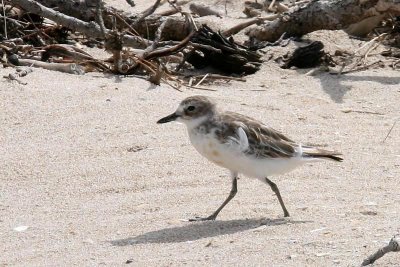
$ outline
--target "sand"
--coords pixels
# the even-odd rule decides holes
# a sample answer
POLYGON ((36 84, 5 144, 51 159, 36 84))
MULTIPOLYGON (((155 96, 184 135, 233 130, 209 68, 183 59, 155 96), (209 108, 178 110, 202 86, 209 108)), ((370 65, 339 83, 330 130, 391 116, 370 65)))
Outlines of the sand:
MULTIPOLYGON (((0 241, 0 266, 118 266, 130 263, 135 266, 359 266, 363 259, 385 244, 395 233, 399 233, 400 173, 400 124, 396 124, 389 136, 385 138, 393 124, 400 116, 400 72, 385 68, 359 72, 338 77, 329 74, 303 75, 309 70, 283 70, 271 62, 266 62, 258 73, 247 77, 247 81, 205 85, 217 91, 186 90, 179 92, 166 85, 155 86, 144 80, 128 77, 117 77, 94 73, 79 76, 37 69, 23 79, 27 86, 1 79, 0 84, 0 241), (270 188, 256 180, 242 176, 238 182, 238 194, 224 209, 216 221, 204 222, 187 222, 182 219, 209 215, 218 207, 229 193, 230 183, 228 172, 202 158, 189 143, 185 127, 175 123, 156 125, 158 119, 173 112, 183 98, 197 94, 213 97, 221 108, 238 112, 254 117, 283 132, 295 140, 341 151, 345 160, 341 163, 326 161, 310 164, 284 175, 270 177, 279 187, 291 217, 285 219, 276 197, 270 188)), ((391 253, 379 260, 376 266, 397 266, 400 261, 400 253, 391 253)), ((1 77, 15 70, 9 68, 0 70, 1 77)), ((339 45, 343 41, 333 38, 339 45)))

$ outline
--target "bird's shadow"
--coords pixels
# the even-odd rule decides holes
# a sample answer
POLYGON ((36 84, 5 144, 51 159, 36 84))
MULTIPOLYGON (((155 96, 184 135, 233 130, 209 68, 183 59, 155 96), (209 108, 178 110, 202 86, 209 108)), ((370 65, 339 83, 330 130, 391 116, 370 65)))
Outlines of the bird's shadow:
POLYGON ((209 221, 189 223, 183 226, 162 229, 145 233, 137 236, 114 240, 110 241, 111 244, 115 246, 124 246, 140 244, 159 243, 176 243, 196 240, 209 237, 213 237, 221 235, 232 234, 264 226, 277 226, 287 224, 307 223, 312 221, 296 221, 282 218, 280 219, 245 219, 239 220, 217 221, 209 221))

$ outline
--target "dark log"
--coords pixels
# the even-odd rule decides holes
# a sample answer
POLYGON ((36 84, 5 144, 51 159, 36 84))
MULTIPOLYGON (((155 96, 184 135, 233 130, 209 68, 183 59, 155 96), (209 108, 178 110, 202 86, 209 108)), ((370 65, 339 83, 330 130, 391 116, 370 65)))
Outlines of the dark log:
POLYGON ((294 66, 300 68, 309 68, 314 67, 318 65, 322 62, 323 57, 325 56, 325 52, 323 50, 324 46, 322 42, 318 41, 315 41, 310 44, 305 46, 296 48, 292 54, 285 60, 285 64, 281 67, 285 69, 294 66))
POLYGON ((203 45, 205 46, 198 46, 196 51, 186 59, 186 60, 197 68, 201 68, 210 65, 227 73, 246 74, 250 74, 254 73, 259 69, 261 62, 261 56, 258 52, 251 51, 246 47, 238 44, 231 39, 227 39, 221 34, 213 31, 204 24, 193 37, 191 43, 203 45), (209 49, 206 47, 213 47, 214 49, 209 49), (202 53, 198 53, 199 50, 202 53))

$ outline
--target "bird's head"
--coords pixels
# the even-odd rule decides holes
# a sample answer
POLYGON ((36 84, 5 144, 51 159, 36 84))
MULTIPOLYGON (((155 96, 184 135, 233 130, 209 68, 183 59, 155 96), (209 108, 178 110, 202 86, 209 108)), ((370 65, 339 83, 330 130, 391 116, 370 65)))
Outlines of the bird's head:
POLYGON ((215 103, 208 98, 204 96, 192 96, 183 100, 179 105, 175 112, 157 121, 159 124, 173 121, 177 121, 186 124, 188 128, 193 128, 197 126, 209 118, 214 115, 215 109, 215 103))

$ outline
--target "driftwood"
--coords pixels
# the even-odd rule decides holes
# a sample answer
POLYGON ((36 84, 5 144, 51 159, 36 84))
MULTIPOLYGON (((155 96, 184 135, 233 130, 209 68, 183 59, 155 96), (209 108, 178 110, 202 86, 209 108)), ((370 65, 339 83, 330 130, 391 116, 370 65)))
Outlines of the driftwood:
MULTIPOLYGON (((103 17, 105 26, 110 29, 113 27, 113 17, 116 16, 116 26, 119 31, 122 31, 126 29, 127 25, 132 25, 133 30, 139 35, 146 39, 154 39, 156 32, 164 20, 162 15, 158 14, 152 14, 144 17, 142 23, 135 23, 143 14, 129 12, 106 6, 103 10, 103 17)), ((96 6, 93 2, 93 0, 85 0, 79 1, 67 0, 63 1, 55 0, 37 0, 37 2, 47 7, 56 9, 59 12, 86 22, 96 21, 96 6)), ((183 40, 190 32, 190 27, 185 18, 176 16, 178 17, 169 17, 168 21, 165 26, 161 37, 165 40, 183 40)))
MULTIPOLYGON (((98 38, 104 37, 102 31, 100 27, 97 23, 89 22, 82 21, 78 19, 64 14, 42 5, 35 1, 31 0, 13 0, 13 3, 32 13, 42 16, 55 22, 61 24, 66 27, 74 31, 78 31, 86 35, 91 37, 98 38)), ((122 38, 125 45, 135 47, 143 47, 147 43, 143 39, 137 36, 132 36, 124 35, 122 38)), ((110 33, 110 30, 106 29, 105 32, 106 34, 110 33)))
MULTIPOLYGON (((103 6, 100 0, 90 2, 78 1, 79 10, 68 0, 61 2, 56 11, 33 0, 16 0, 12 3, 24 13, 37 14, 39 28, 33 34, 37 39, 45 37, 40 44, 40 51, 34 48, 26 53, 20 53, 5 46, 4 50, 14 58, 14 65, 27 65, 82 75, 83 71, 95 71, 110 72, 115 74, 134 75, 138 74, 150 76, 149 81, 158 84, 162 81, 169 83, 167 80, 179 83, 180 81, 171 76, 171 61, 168 57, 173 56, 173 60, 181 67, 187 61, 197 68, 212 66, 227 73, 248 74, 256 72, 259 68, 261 61, 261 55, 229 39, 205 26, 198 28, 189 14, 182 12, 187 18, 163 17, 156 23, 160 23, 151 40, 142 38, 138 32, 132 27, 148 23, 151 16, 157 17, 157 15, 151 15, 162 1, 158 0, 142 14, 135 17, 129 18, 103 6), (86 53, 71 46, 54 44, 53 39, 46 34, 49 28, 61 27, 59 25, 65 28, 68 36, 68 29, 79 33, 74 36, 82 34, 88 38, 96 38, 104 41, 104 48, 111 53, 112 57, 105 61, 96 59, 86 53), (185 30, 179 34, 189 31, 181 41, 160 41, 166 36, 162 36, 169 26, 182 19, 185 30), (41 17, 44 17, 58 24, 42 24, 41 17), (122 49, 127 46, 140 47, 135 49, 122 49), (92 20, 88 21, 81 20, 89 15, 92 20), (64 9, 70 15, 59 12, 64 9), (110 17, 114 18, 114 25, 108 25, 113 22, 110 17), (79 19, 72 15, 79 15, 79 19), (84 5, 89 8, 82 9, 84 5), (115 22, 119 19, 120 23, 115 22)), ((53 0, 40 1, 48 3, 54 4, 53 0)))
POLYGON ((14 65, 21 66, 25 66, 42 68, 54 71, 58 71, 67 73, 72 74, 76 74, 81 75, 85 73, 85 72, 82 67, 75 63, 51 63, 40 61, 29 59, 18 59, 15 63, 13 62, 14 65))
POLYGON ((259 24, 265 21, 272 21, 279 17, 281 15, 276 14, 265 17, 260 17, 249 20, 243 23, 241 23, 231 28, 224 31, 223 30, 223 35, 226 36, 228 36, 233 35, 250 26, 254 24, 259 24))
POLYGON ((191 12, 196 14, 201 17, 204 16, 212 15, 222 18, 222 15, 216 10, 206 5, 202 4, 195 3, 191 3, 189 6, 189 8, 191 12))
POLYGON ((248 29, 246 33, 249 37, 264 41, 274 41, 280 37, 285 31, 288 36, 300 36, 318 30, 334 30, 343 29, 350 25, 361 21, 370 17, 390 12, 394 14, 400 14, 400 0, 322 0, 320 1, 312 1, 307 5, 303 7, 293 9, 279 18, 264 25, 248 29))
POLYGON ((381 14, 379 15, 370 17, 363 20, 359 22, 352 24, 345 29, 343 30, 347 33, 351 35, 360 37, 364 37, 367 35, 382 22, 382 20, 386 18, 389 14, 381 14))
POLYGON ((389 244, 381 248, 376 252, 370 256, 362 262, 362 266, 366 266, 372 264, 378 259, 384 256, 386 253, 391 252, 400 252, 400 235, 396 235, 390 240, 389 244))
MULTIPOLYGON (((308 0, 292 5, 284 6, 277 1, 272 1, 269 5, 250 2, 246 2, 247 6, 262 10, 273 9, 279 12, 289 10, 288 12, 252 19, 217 33, 207 26, 202 26, 175 1, 154 0, 147 10, 141 13, 124 12, 102 4, 102 0, 36 0, 5 0, 10 5, 26 18, 19 15, 11 18, 15 27, 19 27, 18 34, 13 36, 33 45, 35 51, 24 52, 11 49, 11 40, 7 40, 6 49, 0 48, 21 59, 32 59, 45 61, 49 64, 64 63, 62 64, 74 63, 84 67, 85 71, 102 71, 127 75, 144 75, 151 76, 150 80, 157 84, 164 81, 182 82, 171 75, 179 75, 178 71, 189 62, 196 68, 212 66, 226 73, 249 74, 256 72, 261 65, 261 55, 255 51, 271 45, 277 45, 282 43, 283 38, 306 33, 317 29, 344 28, 349 24, 370 18, 390 11, 396 13, 400 6, 394 6, 399 0, 364 0, 322 1, 308 0), (86 37, 85 42, 103 46, 107 51, 112 53, 112 57, 107 61, 97 60, 81 51, 74 51, 53 44, 68 42, 80 42, 82 36, 86 37), (231 36, 253 24, 263 25, 253 28, 249 33, 253 33, 261 28, 262 35, 251 35, 250 41, 248 47, 235 42, 231 36), (158 7, 167 2, 173 10, 181 14, 177 16, 164 16, 155 13, 158 7), (42 22, 44 17, 56 23, 42 22), (23 32, 30 27, 35 27, 34 31, 23 32), (273 43, 261 40, 280 40, 273 43), (265 23, 266 19, 273 21, 265 23), (57 34, 63 37, 58 39, 57 34)), ((283 67, 311 67, 321 63, 325 55, 318 43, 314 43, 307 47, 301 47, 293 53, 283 67)), ((191 8, 200 6, 192 3, 191 8)), ((52 64, 43 66, 53 68, 52 64)), ((365 58, 369 55, 367 50, 365 58)))

